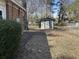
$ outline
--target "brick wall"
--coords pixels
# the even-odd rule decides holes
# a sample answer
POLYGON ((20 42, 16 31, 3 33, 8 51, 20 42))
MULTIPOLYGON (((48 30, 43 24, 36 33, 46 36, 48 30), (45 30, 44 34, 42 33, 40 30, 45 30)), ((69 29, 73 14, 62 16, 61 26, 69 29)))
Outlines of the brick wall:
POLYGON ((24 19, 25 11, 17 5, 11 1, 9 0, 10 1, 6 1, 6 9, 7 13, 6 11, 7 17, 9 19, 14 21, 18 21, 15 19, 19 18, 20 19, 19 23, 21 24, 22 28, 23 31, 24 29, 24 19))

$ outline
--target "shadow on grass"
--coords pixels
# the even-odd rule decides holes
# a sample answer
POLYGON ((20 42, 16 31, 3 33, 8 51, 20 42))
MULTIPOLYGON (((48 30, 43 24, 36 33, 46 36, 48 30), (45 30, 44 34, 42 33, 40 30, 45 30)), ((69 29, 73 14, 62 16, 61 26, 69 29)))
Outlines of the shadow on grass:
POLYGON ((49 33, 51 34, 47 34, 47 36, 54 37, 61 37, 62 35, 55 34, 49 33))
POLYGON ((48 43, 47 36, 45 32, 25 32, 22 37, 21 42, 20 40, 20 45, 14 57, 14 59, 52 59, 50 52, 50 47, 49 49, 48 43))
POLYGON ((68 56, 65 55, 57 57, 57 59, 76 59, 76 58, 72 56, 68 56))

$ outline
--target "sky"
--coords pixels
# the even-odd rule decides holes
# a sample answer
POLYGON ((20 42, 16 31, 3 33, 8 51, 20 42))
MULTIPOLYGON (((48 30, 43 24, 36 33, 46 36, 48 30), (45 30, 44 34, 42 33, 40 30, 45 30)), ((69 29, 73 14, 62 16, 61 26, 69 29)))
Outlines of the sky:
POLYGON ((73 0, 67 0, 68 4, 73 4, 71 3, 75 1, 73 0))
MULTIPOLYGON (((59 8, 58 6, 52 6, 52 11, 54 11, 53 16, 56 18, 58 16, 58 12, 59 8)), ((71 3, 75 0, 67 0, 68 5, 69 4, 73 4, 71 3)), ((55 4, 56 3, 61 0, 55 0, 55 4)), ((53 3, 53 0, 52 1, 53 3)))
MULTIPOLYGON (((59 10, 59 7, 55 5, 53 6, 52 7, 52 11, 54 11, 53 16, 56 18, 58 14, 58 11, 57 10, 59 10), (54 10, 55 8, 56 10, 54 10)), ((55 0, 55 4, 56 3, 60 0, 55 0)), ((53 0, 52 1, 53 3, 53 0)))

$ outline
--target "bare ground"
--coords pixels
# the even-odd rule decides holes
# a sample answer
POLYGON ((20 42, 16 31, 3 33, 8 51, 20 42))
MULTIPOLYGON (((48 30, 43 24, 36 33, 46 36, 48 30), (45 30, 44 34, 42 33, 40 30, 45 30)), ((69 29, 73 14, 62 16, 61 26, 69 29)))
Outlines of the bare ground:
POLYGON ((55 31, 47 32, 48 36, 48 40, 50 48, 51 54, 54 59, 79 59, 79 29, 69 29, 71 30, 59 31, 55 31))

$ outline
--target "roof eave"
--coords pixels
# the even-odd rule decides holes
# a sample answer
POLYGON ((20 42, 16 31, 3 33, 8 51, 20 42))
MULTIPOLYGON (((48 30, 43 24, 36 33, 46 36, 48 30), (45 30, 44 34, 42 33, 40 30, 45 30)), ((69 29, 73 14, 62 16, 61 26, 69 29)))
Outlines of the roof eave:
POLYGON ((10 1, 12 2, 18 6, 19 7, 26 12, 26 9, 13 0, 10 1))

